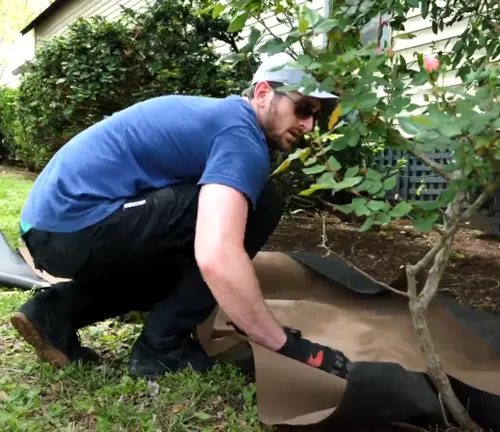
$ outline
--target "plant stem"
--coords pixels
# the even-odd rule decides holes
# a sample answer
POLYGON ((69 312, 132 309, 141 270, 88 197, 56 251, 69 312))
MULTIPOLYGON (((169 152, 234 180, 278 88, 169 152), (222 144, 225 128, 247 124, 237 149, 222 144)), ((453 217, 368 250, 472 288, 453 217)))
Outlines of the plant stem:
MULTIPOLYGON (((428 308, 438 289, 440 281, 448 263, 451 252, 455 234, 459 226, 460 221, 474 213, 494 190, 500 185, 500 175, 495 184, 485 189, 481 195, 471 207, 461 215, 460 211, 466 198, 465 191, 459 191, 452 203, 448 204, 444 225, 445 233, 440 240, 423 259, 415 265, 408 264, 406 268, 410 311, 413 325, 420 344, 420 348, 426 359, 426 366, 431 380, 435 386, 439 395, 450 412, 453 418, 460 426, 472 431, 481 431, 480 427, 471 419, 466 410, 454 392, 448 377, 444 371, 441 361, 435 349, 426 317, 428 308), (427 277, 425 285, 421 293, 417 295, 416 276, 433 258, 434 262, 427 277)), ((447 424, 446 416, 443 421, 447 424)))
POLYGON ((407 152, 409 153, 421 161, 429 167, 434 171, 438 173, 444 178, 450 180, 452 179, 451 175, 444 170, 444 166, 435 162, 431 160, 424 154, 418 150, 414 149, 410 147, 411 148, 407 148, 407 152))
POLYGON ((353 264, 349 261, 338 254, 328 247, 327 242, 326 226, 324 216, 322 218, 322 243, 319 245, 327 251, 326 256, 332 254, 336 256, 344 262, 344 263, 372 281, 378 284, 387 290, 392 292, 395 294, 408 298, 410 296, 406 293, 398 290, 374 278, 353 264))

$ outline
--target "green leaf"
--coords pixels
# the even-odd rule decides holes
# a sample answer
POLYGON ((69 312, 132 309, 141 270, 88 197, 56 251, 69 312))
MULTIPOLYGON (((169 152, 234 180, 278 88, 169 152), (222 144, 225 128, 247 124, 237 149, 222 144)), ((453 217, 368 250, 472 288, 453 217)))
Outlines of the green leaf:
POLYGON ((375 216, 371 215, 364 221, 364 222, 358 231, 360 232, 364 232, 370 229, 374 223, 375 221, 375 216))
POLYGON ((230 32, 236 32, 242 30, 245 25, 247 20, 248 20, 249 16, 248 12, 243 12, 239 14, 238 14, 229 25, 227 31, 230 32))
POLYGON ((372 211, 365 206, 358 206, 360 207, 353 208, 353 210, 354 214, 358 217, 366 216, 370 216, 372 213, 372 211))
POLYGON ((430 0, 421 0, 420 8, 421 10, 421 15, 424 20, 426 19, 428 14, 430 2, 430 0))
POLYGON ((448 123, 442 124, 438 127, 438 131, 445 136, 449 138, 456 136, 461 135, 462 131, 462 130, 461 126, 459 122, 454 122, 452 123, 448 123))
POLYGON ((434 212, 418 218, 417 218, 412 221, 412 225, 416 228, 423 232, 428 232, 432 230, 432 227, 435 222, 439 219, 439 214, 438 212, 434 212))
POLYGON ((356 185, 362 181, 364 177, 357 176, 359 177, 353 177, 345 179, 340 182, 337 183, 332 189, 339 190, 347 188, 350 188, 356 185))
POLYGON ((208 420, 212 418, 213 417, 209 414, 204 412, 197 412, 193 415, 196 417, 201 420, 208 420))
POLYGON ((453 189, 453 188, 449 188, 441 192, 438 201, 443 205, 447 205, 451 203, 454 199, 456 195, 456 190, 453 189))
POLYGON ((299 195, 304 196, 308 196, 315 192, 319 190, 326 189, 331 189, 331 186, 315 184, 313 185, 307 189, 300 192, 299 195))
POLYGON ((316 184, 324 186, 328 186, 328 188, 333 188, 331 187, 337 184, 337 183, 332 172, 326 172, 317 178, 316 184))
POLYGON ((333 171, 337 171, 341 169, 342 167, 341 163, 333 156, 330 156, 327 162, 329 166, 333 171))
POLYGON ((248 43, 250 48, 253 49, 253 48, 259 39, 261 35, 261 31, 255 27, 252 27, 250 31, 249 40, 249 42, 248 43))
POLYGON ((285 160, 275 169, 271 175, 272 176, 283 172, 287 170, 290 166, 292 161, 298 159, 302 161, 304 161, 309 155, 311 151, 311 147, 309 147, 302 149, 298 149, 293 153, 288 156, 286 160, 285 160))
POLYGON ((311 167, 303 168, 302 171, 304 174, 309 175, 317 174, 321 173, 326 170, 326 167, 324 165, 318 164, 311 167))
POLYGON ((216 19, 225 9, 226 6, 222 4, 218 3, 216 3, 213 8, 212 11, 212 18, 216 19))
POLYGON ((367 207, 371 210, 375 211, 388 210, 389 208, 388 204, 383 201, 378 201, 372 200, 368 202, 367 207))
POLYGON ((353 207, 353 209, 366 206, 366 205, 368 202, 369 201, 365 198, 359 197, 355 198, 354 198, 351 203, 353 207))
POLYGON ((417 135, 419 132, 419 128, 414 125, 410 120, 409 117, 398 117, 399 126, 400 126, 403 131, 410 135, 417 135))
POLYGON ((397 176, 395 175, 392 176, 388 178, 383 182, 383 186, 384 190, 390 190, 396 187, 397 180, 397 176))
POLYGON ((382 173, 381 173, 373 168, 368 168, 366 174, 366 178, 376 182, 381 182, 383 176, 382 173))
POLYGON ((316 153, 317 156, 321 156, 327 153, 331 150, 331 144, 329 144, 325 146, 319 151, 317 152, 316 153))
POLYGON ((380 224, 385 224, 389 223, 391 219, 390 215, 386 213, 381 212, 375 215, 375 221, 380 224))
POLYGON ((280 53, 285 51, 284 41, 280 38, 272 38, 264 43, 259 47, 257 51, 261 53, 275 54, 280 53))
POLYGON ((338 210, 345 214, 351 214, 353 209, 352 204, 340 205, 334 204, 334 207, 338 210))
POLYGON ((369 92, 365 92, 360 95, 359 96, 356 100, 356 105, 359 109, 368 111, 372 109, 376 106, 379 101, 379 100, 378 96, 374 93, 369 92))
POLYGON ((347 169, 344 175, 344 178, 348 178, 353 177, 357 174, 358 174, 359 170, 359 166, 355 166, 347 169))
POLYGON ((312 164, 317 162, 317 157, 315 156, 313 156, 304 161, 304 165, 307 166, 312 165, 312 164))
POLYGON ((318 22, 322 17, 316 10, 309 7, 305 4, 303 4, 302 7, 302 15, 309 21, 312 26, 316 25, 318 22))
MULTIPOLYGON (((305 54, 302 54, 298 56, 297 60, 297 64, 302 67, 307 67, 311 64, 313 60, 312 59, 309 55, 305 54)), ((316 87, 316 84, 315 85, 316 87)))
POLYGON ((64 109, 63 114, 66 118, 68 118, 72 115, 74 111, 74 107, 73 105, 69 105, 64 109))
POLYGON ((309 27, 309 21, 305 18, 301 18, 299 21, 298 29, 300 33, 306 33, 309 27))
POLYGON ((383 186, 382 182, 376 181, 374 181, 371 188, 368 191, 368 193, 373 194, 371 195, 376 194, 383 190, 383 186))
POLYGON ((426 70, 425 69, 415 74, 415 75, 410 83, 410 85, 418 86, 422 85, 426 83, 428 79, 428 74, 426 70))
POLYGON ((414 125, 418 128, 425 130, 434 129, 437 125, 430 116, 426 115, 410 115, 409 119, 413 125, 414 125))
POLYGON ((404 216, 410 212, 412 208, 411 204, 405 201, 401 201, 391 210, 389 212, 390 217, 399 218, 404 216))
POLYGON ((335 27, 339 26, 339 22, 337 20, 333 19, 326 19, 319 24, 314 28, 315 32, 320 33, 326 33, 330 31, 335 27))
POLYGON ((373 181, 365 179, 362 183, 357 186, 356 186, 355 190, 358 192, 368 191, 373 185, 374 183, 373 181))
POLYGON ((394 38, 399 39, 412 39, 418 37, 414 34, 410 33, 404 33, 394 36, 394 38))
POLYGON ((371 210, 367 208, 366 204, 369 201, 363 198, 356 198, 352 200, 352 206, 354 214, 359 217, 364 216, 368 216, 372 214, 371 210))
POLYGON ((427 211, 439 209, 442 205, 442 203, 437 200, 435 201, 412 201, 412 206, 427 211))

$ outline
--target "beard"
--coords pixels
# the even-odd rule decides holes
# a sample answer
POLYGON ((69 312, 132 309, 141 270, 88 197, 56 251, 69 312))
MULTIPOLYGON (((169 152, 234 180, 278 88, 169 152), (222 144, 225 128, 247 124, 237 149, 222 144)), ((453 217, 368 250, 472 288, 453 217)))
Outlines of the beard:
POLYGON ((263 131, 266 138, 267 144, 270 150, 289 151, 298 140, 291 144, 284 142, 284 135, 286 131, 279 133, 276 123, 278 118, 278 114, 276 105, 276 101, 277 100, 273 99, 270 104, 269 108, 264 120, 261 125, 263 131))

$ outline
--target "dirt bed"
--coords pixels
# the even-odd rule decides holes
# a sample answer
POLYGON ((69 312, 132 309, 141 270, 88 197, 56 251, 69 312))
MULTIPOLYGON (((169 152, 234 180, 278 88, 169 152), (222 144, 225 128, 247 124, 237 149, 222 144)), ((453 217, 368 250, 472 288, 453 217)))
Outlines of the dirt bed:
MULTIPOLYGON (((330 251, 346 259, 376 279, 389 284, 402 275, 404 265, 409 262, 416 263, 433 245, 438 233, 422 233, 413 228, 410 222, 403 220, 383 229, 373 228, 370 232, 358 233, 359 224, 342 222, 336 218, 324 218, 320 215, 310 217, 288 217, 283 220, 266 247, 267 250, 294 251, 315 251, 326 254, 330 251), (327 236, 323 243, 323 231, 327 236)), ((463 229, 456 236, 452 258, 440 285, 440 292, 454 297, 464 304, 486 311, 500 312, 500 239, 483 239, 478 231, 463 229)))

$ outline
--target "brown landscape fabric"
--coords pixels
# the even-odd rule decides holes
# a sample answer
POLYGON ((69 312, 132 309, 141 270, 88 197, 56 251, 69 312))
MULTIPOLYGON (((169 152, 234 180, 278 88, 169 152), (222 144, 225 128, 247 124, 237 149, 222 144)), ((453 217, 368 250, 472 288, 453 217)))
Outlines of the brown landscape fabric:
MULTIPOLYGON (((253 260, 261 287, 270 307, 281 323, 301 330, 303 336, 342 351, 355 362, 395 363, 410 372, 424 373, 425 365, 411 322, 407 300, 392 293, 381 295, 363 295, 341 286, 337 286, 284 253, 276 252, 262 252, 253 260)), ((347 381, 295 361, 248 342, 229 325, 223 312, 217 310, 198 330, 198 337, 209 354, 230 358, 232 353, 251 348, 256 380, 258 412, 262 422, 271 425, 315 425, 332 417, 345 395, 347 381)), ((492 347, 468 330, 444 307, 435 301, 430 307, 428 318, 436 349, 448 375, 471 387, 500 397, 500 356, 492 347)), ((23 251, 26 260, 32 266, 29 254, 23 251)), ((56 279, 50 278, 52 284, 56 279)))
MULTIPOLYGON (((364 296, 344 288, 334 286, 326 279, 315 274, 286 254, 275 252, 261 252, 254 260, 255 266, 262 289, 271 309, 283 324, 300 329, 305 337, 342 351, 354 361, 395 362, 412 371, 425 372, 425 364, 413 329, 406 299, 394 294, 385 296, 364 296)), ((316 423, 331 415, 343 397, 346 381, 251 344, 255 361, 258 408, 263 423, 299 425, 316 423)), ((445 367, 446 373, 473 387, 500 396, 500 355, 480 339, 467 330, 443 307, 433 303, 430 309, 428 320, 437 351, 445 367)), ((199 331, 208 353, 217 354, 243 343, 245 339, 226 324, 227 318, 219 310, 199 331)))

